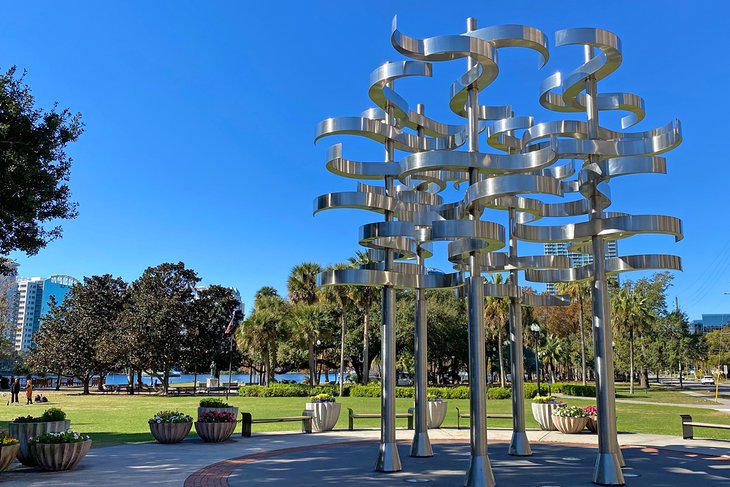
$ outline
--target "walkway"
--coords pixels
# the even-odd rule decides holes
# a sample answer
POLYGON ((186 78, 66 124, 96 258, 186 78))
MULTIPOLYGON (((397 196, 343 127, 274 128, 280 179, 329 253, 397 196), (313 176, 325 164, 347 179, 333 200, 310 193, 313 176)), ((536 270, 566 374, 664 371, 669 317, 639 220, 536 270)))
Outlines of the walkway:
MULTIPOLYGON (((237 472, 244 465, 250 465, 267 457, 272 463, 257 465, 259 474, 263 465, 269 465, 263 470, 268 476, 292 474, 287 485, 320 485, 295 476, 302 474, 292 467, 304 458, 286 457, 271 460, 272 456, 307 453, 307 462, 326 450, 335 453, 336 461, 316 462, 320 474, 346 483, 344 469, 360 463, 371 479, 379 430, 359 430, 354 432, 340 431, 308 435, 267 433, 243 439, 237 434, 233 440, 222 444, 206 444, 192 437, 177 445, 146 443, 93 449, 75 471, 54 473, 22 468, 0 474, 0 481, 7 487, 34 487, 65 486, 113 487, 150 485, 159 486, 247 486, 237 472), (338 447, 334 450, 322 446, 347 442, 346 448, 338 447), (297 449, 288 453, 278 450, 297 449)), ((510 440, 511 432, 505 429, 494 429, 489 432, 492 454, 495 458, 495 475, 514 475, 520 472, 519 465, 540 465, 548 472, 567 473, 565 462, 577 462, 563 458, 582 458, 581 468, 590 472, 596 450, 584 448, 597 444, 597 437, 591 434, 565 435, 556 432, 528 431, 528 437, 535 446, 535 455, 529 459, 505 457, 506 443, 493 444, 510 440)), ((625 453, 633 458, 640 453, 653 455, 670 450, 675 454, 663 453, 668 461, 685 462, 704 454, 711 458, 703 483, 730 482, 730 445, 727 441, 687 440, 670 436, 635 434, 620 434, 620 444, 649 447, 625 453)), ((438 469, 451 471, 446 481, 454 485, 452 475, 463 474, 462 464, 468 453, 468 430, 443 429, 429 431, 438 455, 420 465, 437 465, 435 461, 444 462, 451 458, 455 461, 438 469)), ((398 429, 398 440, 404 442, 402 457, 405 465, 410 465, 401 476, 414 475, 415 468, 406 453, 413 431, 398 429)), ((543 478, 531 476, 532 485, 549 485, 544 483, 535 484, 543 478)), ((636 460, 653 468, 661 463, 636 460)), ((672 468, 679 474, 684 470, 676 463, 672 468)), ((253 480, 251 469, 243 478, 253 480)), ((578 478, 589 482, 584 471, 578 478)), ((685 470, 698 471, 697 465, 685 470)), ((404 478, 394 485, 401 485, 408 478, 404 478)), ((360 485, 358 480, 347 485, 360 485)), ((572 485, 563 482, 553 485, 572 485)), ((285 485, 274 482, 268 485, 285 485)))

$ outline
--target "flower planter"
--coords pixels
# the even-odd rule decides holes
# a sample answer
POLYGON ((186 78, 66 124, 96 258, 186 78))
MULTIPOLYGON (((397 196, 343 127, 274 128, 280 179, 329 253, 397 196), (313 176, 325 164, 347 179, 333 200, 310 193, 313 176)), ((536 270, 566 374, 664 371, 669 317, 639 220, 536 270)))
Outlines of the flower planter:
POLYGON ((92 440, 87 440, 82 442, 68 443, 46 444, 35 443, 31 445, 31 452, 35 461, 40 468, 49 471, 54 471, 69 470, 75 468, 78 464, 87 454, 92 444, 92 440))
POLYGON ((317 403, 306 403, 305 409, 313 412, 312 417, 312 430, 315 432, 331 431, 338 421, 341 409, 341 403, 331 402, 319 402, 317 403))
POLYGON ((30 446, 29 439, 45 433, 66 431, 70 426, 70 420, 63 420, 63 421, 20 423, 10 422, 9 425, 10 436, 19 440, 20 448, 17 454, 18 460, 26 466, 36 466, 37 464, 30 452, 30 446))
POLYGON ((201 422, 195 422, 195 426, 198 436, 206 442, 216 443, 228 440, 232 434, 238 422, 232 422, 209 423, 201 422))
POLYGON ((179 443, 185 438, 192 428, 192 422, 174 423, 162 423, 150 422, 149 425, 150 431, 154 438, 160 443, 166 444, 179 443))
POLYGON ((597 416, 589 416, 587 419, 586 426, 588 430, 592 433, 596 434, 598 426, 597 421, 597 416))
POLYGON ((566 434, 576 434, 581 432, 586 427, 587 417, 571 417, 555 416, 555 414, 552 418, 553 423, 557 430, 566 434))
POLYGON ((15 443, 17 444, 7 446, 3 446, 0 451, 0 471, 3 471, 7 469, 11 462, 15 459, 20 448, 20 443, 15 443))
POLYGON ((445 418, 447 412, 448 402, 446 401, 427 401, 427 429, 435 429, 440 428, 445 418))
POLYGON ((534 419, 539 425, 542 430, 549 431, 553 431, 557 429, 553 423, 553 419, 552 412, 558 407, 558 403, 532 403, 532 411, 534 419))
POLYGON ((227 412, 233 414, 233 418, 238 418, 239 408, 237 407, 224 407, 220 408, 214 407, 198 407, 198 413, 197 417, 199 418, 202 414, 206 412, 213 411, 222 413, 223 412, 227 412))

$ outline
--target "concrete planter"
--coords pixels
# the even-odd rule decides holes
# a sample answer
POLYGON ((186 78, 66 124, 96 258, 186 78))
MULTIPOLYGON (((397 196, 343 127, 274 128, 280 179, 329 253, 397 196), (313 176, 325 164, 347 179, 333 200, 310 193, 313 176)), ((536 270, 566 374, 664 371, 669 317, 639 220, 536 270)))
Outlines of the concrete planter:
POLYGON ((195 426, 198 436, 206 442, 216 443, 228 440, 232 434, 238 422, 221 423, 212 423, 196 422, 195 426))
POLYGON ((150 431, 154 438, 160 443, 166 444, 179 443, 185 438, 192 428, 192 422, 182 423, 162 423, 150 422, 149 425, 150 431))
POLYGON ((0 453, 0 471, 3 471, 7 469, 11 462, 15 459, 20 448, 20 444, 18 443, 14 445, 6 446, 2 447, 0 453))
POLYGON ((331 402, 320 402, 318 403, 306 403, 305 409, 313 411, 312 420, 312 430, 315 432, 331 431, 338 421, 341 409, 341 403, 331 402))
POLYGON ((592 433, 596 434, 597 432, 598 427, 597 420, 597 416, 589 416, 587 419, 586 426, 588 430, 592 433))
POLYGON ((558 431, 567 434, 576 434, 581 432, 586 427, 587 419, 586 417, 571 417, 555 416, 555 414, 552 418, 553 423, 558 431))
POLYGON ((448 405, 448 401, 427 401, 427 429, 435 429, 440 428, 446 416, 448 405))
POLYGON ((36 466, 37 464, 30 452, 30 446, 29 439, 45 433, 56 432, 63 432, 70 428, 70 420, 63 421, 24 423, 19 423, 9 422, 9 435, 19 440, 20 444, 20 448, 17 455, 18 460, 26 466, 36 466))
POLYGON ((92 444, 92 440, 87 440, 82 442, 70 443, 46 444, 31 444, 31 452, 35 461, 41 469, 49 471, 56 471, 69 470, 75 468, 78 464, 87 454, 92 444))
POLYGON ((202 413, 210 411, 221 412, 227 412, 233 414, 234 419, 238 419, 239 407, 225 407, 221 408, 211 407, 198 407, 198 419, 202 413))
POLYGON ((558 403, 535 403, 531 403, 534 420, 539 424, 541 429, 545 431, 553 431, 557 429, 553 423, 553 418, 552 413, 558 407, 558 403))

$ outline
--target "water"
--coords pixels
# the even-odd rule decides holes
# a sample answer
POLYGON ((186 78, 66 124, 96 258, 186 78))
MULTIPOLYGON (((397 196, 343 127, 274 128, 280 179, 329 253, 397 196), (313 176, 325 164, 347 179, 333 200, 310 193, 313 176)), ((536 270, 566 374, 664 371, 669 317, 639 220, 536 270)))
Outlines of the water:
MULTIPOLYGON (((295 373, 289 373, 285 374, 275 374, 276 381, 294 381, 299 384, 304 383, 309 374, 295 373)), ((116 385, 126 385, 128 382, 128 376, 124 374, 110 374, 106 376, 105 384, 116 385)), ((195 378, 195 374, 183 374, 178 377, 170 377, 170 385, 182 383, 193 383, 195 378)), ((246 385, 250 379, 249 374, 244 374, 236 373, 231 376, 231 381, 246 385)), ((331 373, 321 375, 321 383, 334 382, 338 382, 339 373, 331 373)), ((205 384, 207 379, 212 376, 209 374, 197 374, 198 383, 205 384)), ((159 380, 143 374, 142 380, 146 384, 151 384, 155 379, 159 384, 159 380)), ((219 378, 220 382, 228 382, 228 374, 221 374, 219 378)), ((253 383, 258 383, 258 375, 254 374, 253 379, 253 383)))

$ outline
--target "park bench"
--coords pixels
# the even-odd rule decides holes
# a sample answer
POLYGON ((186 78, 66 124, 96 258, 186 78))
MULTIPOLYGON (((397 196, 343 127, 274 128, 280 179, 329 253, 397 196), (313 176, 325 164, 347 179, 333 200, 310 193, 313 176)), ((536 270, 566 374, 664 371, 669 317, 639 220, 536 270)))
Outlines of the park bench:
POLYGON ((696 427, 723 429, 730 430, 730 424, 717 424, 697 422, 693 422, 691 415, 681 414, 682 423, 683 439, 693 439, 693 428, 696 427))
MULTIPOLYGON (((514 417, 510 414, 494 413, 488 413, 486 417, 488 419, 511 419, 514 417)), ((460 422, 461 418, 470 418, 470 412, 466 411, 467 412, 461 412, 459 408, 456 406, 457 418, 457 429, 460 429, 460 422)))
POLYGON ((242 434, 241 432, 242 437, 251 437, 251 432, 252 424, 257 423, 264 423, 287 422, 302 421, 302 433, 312 433, 312 419, 313 411, 309 410, 304 410, 301 416, 295 416, 272 418, 259 418, 253 419, 251 414, 247 412, 242 412, 242 434))
MULTIPOLYGON (((348 428, 350 431, 354 430, 354 419, 361 418, 380 419, 382 414, 378 413, 360 413, 358 414, 354 413, 353 409, 349 408, 348 409, 349 424, 348 428)), ((396 418, 408 418, 408 429, 413 429, 413 408, 409 408, 408 413, 396 413, 396 418)))
POLYGON ((168 393, 173 393, 177 395, 178 396, 182 394, 191 394, 195 393, 196 389, 194 386, 178 386, 176 387, 168 387, 168 393))

